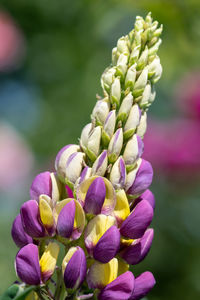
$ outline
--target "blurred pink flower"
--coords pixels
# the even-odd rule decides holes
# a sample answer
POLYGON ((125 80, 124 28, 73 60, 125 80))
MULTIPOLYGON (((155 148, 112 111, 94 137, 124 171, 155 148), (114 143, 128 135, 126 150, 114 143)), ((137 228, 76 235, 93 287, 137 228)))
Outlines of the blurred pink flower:
POLYGON ((175 96, 176 102, 180 111, 183 112, 186 117, 188 116, 194 118, 198 119, 200 122, 200 71, 194 71, 184 76, 177 86, 175 93, 175 96))
POLYGON ((168 174, 181 177, 194 178, 200 171, 200 124, 198 121, 194 121, 187 119, 180 119, 178 120, 172 120, 163 122, 150 120, 148 125, 148 129, 144 139, 145 148, 144 151, 144 158, 150 161, 154 167, 158 169, 162 169, 162 173, 168 174))
POLYGON ((28 146, 23 138, 11 126, 4 123, 0 123, 0 189, 4 191, 8 190, 12 190, 13 186, 21 185, 21 181, 25 180, 30 173, 33 165, 33 156, 28 146))
POLYGON ((8 14, 2 11, 0 11, 0 72, 10 70, 16 67, 20 62, 24 55, 25 46, 24 43, 24 39, 21 32, 12 19, 8 14))

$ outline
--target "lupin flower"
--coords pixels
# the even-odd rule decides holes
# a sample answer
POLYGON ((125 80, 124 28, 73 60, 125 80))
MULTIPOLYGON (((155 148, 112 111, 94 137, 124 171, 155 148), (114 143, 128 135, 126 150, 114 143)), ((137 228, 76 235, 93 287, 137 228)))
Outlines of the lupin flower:
POLYGON ((120 38, 112 52, 112 65, 105 70, 101 78, 101 84, 103 91, 103 97, 97 101, 91 115, 91 122, 83 128, 80 139, 80 145, 70 144, 62 148, 56 156, 55 165, 56 172, 43 172, 35 177, 30 190, 31 199, 22 205, 20 213, 13 222, 12 231, 12 236, 17 246, 21 248, 16 257, 16 270, 19 277, 25 284, 38 286, 35 291, 40 298, 40 293, 47 292, 50 299, 63 299, 67 296, 75 299, 85 299, 93 297, 103 300, 135 300, 140 299, 148 293, 155 283, 153 275, 148 271, 135 278, 129 270, 129 265, 135 265, 142 261, 150 250, 153 238, 153 229, 149 228, 154 214, 155 202, 154 196, 148 189, 152 181, 153 171, 150 163, 141 158, 143 151, 143 139, 147 125, 147 110, 152 103, 155 97, 154 85, 161 76, 162 70, 157 52, 161 41, 159 37, 162 31, 162 26, 158 28, 158 22, 153 22, 150 13, 144 20, 141 16, 136 18, 135 27, 128 35, 120 38), (58 243, 62 243, 65 247, 65 255, 61 267, 56 265, 59 249, 58 243), (49 288, 49 280, 56 266, 57 280, 54 295, 49 288), (87 294, 88 288, 95 291, 87 294), (62 287, 66 287, 66 294, 62 287))
POLYGON ((39 285, 46 282, 52 275, 55 269, 58 255, 59 251, 59 246, 55 243, 49 243, 42 256, 39 260, 39 254, 37 246, 33 244, 29 244, 20 249, 17 254, 15 263, 16 269, 17 274, 21 280, 27 284, 32 285, 39 285))

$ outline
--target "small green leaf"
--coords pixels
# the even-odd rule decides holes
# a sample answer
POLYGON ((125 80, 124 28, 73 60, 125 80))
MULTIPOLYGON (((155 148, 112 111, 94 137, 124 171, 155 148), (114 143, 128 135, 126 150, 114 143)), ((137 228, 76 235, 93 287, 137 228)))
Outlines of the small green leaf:
POLYGON ((0 299, 3 300, 25 300, 26 296, 32 291, 35 290, 36 287, 35 286, 31 286, 27 288, 20 285, 14 284, 8 288, 6 292, 2 295, 0 299))

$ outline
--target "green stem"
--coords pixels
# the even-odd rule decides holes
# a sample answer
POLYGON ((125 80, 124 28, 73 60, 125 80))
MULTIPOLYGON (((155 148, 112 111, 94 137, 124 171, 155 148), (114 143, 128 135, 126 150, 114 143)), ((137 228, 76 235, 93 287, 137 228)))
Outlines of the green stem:
POLYGON ((62 272, 62 271, 59 267, 57 270, 57 285, 54 296, 54 300, 58 300, 62 299, 62 295, 63 295, 65 291, 63 283, 62 272))

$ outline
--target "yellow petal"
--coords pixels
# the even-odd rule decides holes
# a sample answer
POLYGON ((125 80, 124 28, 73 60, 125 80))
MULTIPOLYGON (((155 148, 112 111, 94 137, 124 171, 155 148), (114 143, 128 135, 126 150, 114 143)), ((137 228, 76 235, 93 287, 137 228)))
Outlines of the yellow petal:
POLYGON ((49 243, 42 256, 39 263, 40 263, 40 265, 42 276, 44 282, 50 278, 50 277, 53 273, 56 266, 56 264, 59 252, 59 247, 57 243, 49 243))
POLYGON ((53 227, 54 223, 53 213, 51 208, 49 204, 45 199, 44 197, 40 197, 39 202, 39 207, 40 217, 43 224, 48 227, 53 227))
POLYGON ((99 240, 103 235, 111 226, 116 225, 116 221, 114 217, 110 216, 105 216, 107 215, 100 214, 93 218, 88 224, 85 231, 85 242, 87 247, 89 248, 95 246, 99 240))
POLYGON ((120 259, 118 259, 118 272, 117 277, 126 272, 129 270, 129 264, 128 264, 124 261, 120 259))
POLYGON ((114 214, 117 219, 119 223, 123 222, 128 216, 130 213, 130 209, 129 204, 125 191, 123 189, 116 191, 116 205, 114 210, 114 214))
POLYGON ((78 250, 77 247, 71 247, 65 256, 62 263, 62 269, 63 275, 65 270, 65 269, 69 261, 75 252, 78 250))
POLYGON ((72 239, 76 239, 79 238, 84 229, 85 225, 85 214, 83 209, 80 203, 76 200, 74 200, 75 202, 76 208, 74 222, 74 230, 72 234, 72 239))
POLYGON ((54 215, 56 223, 57 223, 58 216, 64 206, 72 200, 76 200, 72 198, 68 198, 66 199, 65 199, 59 202, 58 201, 54 210, 54 215))
POLYGON ((30 292, 28 296, 26 296, 25 300, 38 300, 39 299, 37 294, 35 293, 37 292, 32 291, 31 294, 30 292))

